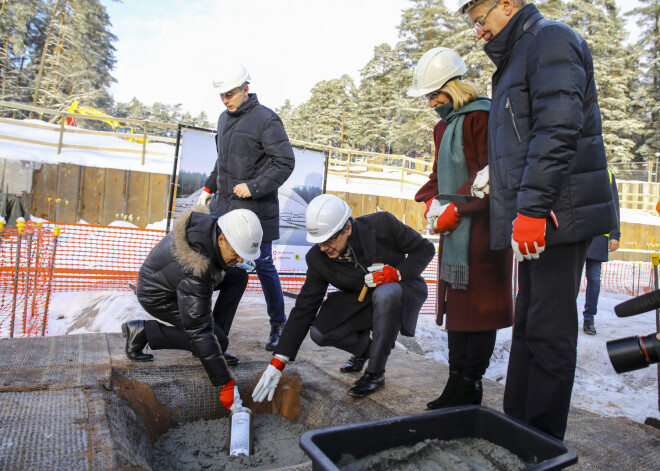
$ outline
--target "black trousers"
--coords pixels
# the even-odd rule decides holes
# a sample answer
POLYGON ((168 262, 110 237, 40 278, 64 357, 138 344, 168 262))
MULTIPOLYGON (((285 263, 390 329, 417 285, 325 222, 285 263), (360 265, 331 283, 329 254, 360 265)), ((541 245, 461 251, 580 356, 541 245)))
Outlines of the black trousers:
MULTIPOLYGON (((219 292, 213 311, 214 331, 223 352, 227 350, 229 342, 228 336, 238 305, 247 286, 249 276, 245 270, 238 268, 231 268, 226 273, 221 283, 214 288, 219 292)), ((148 344, 152 350, 165 349, 174 349, 192 351, 189 341, 189 336, 180 325, 170 326, 154 320, 147 320, 144 325, 148 344)))
POLYGON ((578 312, 576 302, 589 241, 549 247, 535 260, 525 260, 519 264, 518 293, 516 297, 512 341, 503 404, 506 413, 560 439, 564 437, 576 367, 578 328, 578 312))
POLYGON ((495 346, 497 330, 488 330, 490 331, 468 332, 448 331, 449 363, 449 367, 450 371, 460 371, 463 377, 476 381, 481 380, 488 366, 495 346))
POLYGON ((321 346, 332 346, 339 348, 359 357, 363 356, 369 348, 369 360, 366 371, 373 374, 384 374, 387 360, 394 346, 402 324, 402 297, 403 291, 400 283, 383 283, 375 288, 372 295, 373 312, 357 315, 327 332, 323 332, 313 326, 310 331, 310 336, 314 342, 321 346))

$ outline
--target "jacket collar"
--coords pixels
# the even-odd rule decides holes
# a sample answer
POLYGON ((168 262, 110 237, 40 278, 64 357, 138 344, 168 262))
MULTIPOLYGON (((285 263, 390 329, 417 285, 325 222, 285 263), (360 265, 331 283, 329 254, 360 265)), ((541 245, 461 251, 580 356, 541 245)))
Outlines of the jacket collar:
POLYGON ((259 104, 256 93, 248 93, 248 98, 235 112, 225 111, 228 115, 233 117, 237 117, 247 112, 255 106, 259 104))
POLYGON ((534 4, 528 4, 517 12, 500 32, 488 41, 484 47, 484 51, 491 59, 498 69, 504 66, 514 46, 531 25, 542 18, 543 16, 534 4))
POLYGON ((206 243, 201 246, 196 242, 194 249, 188 238, 188 230, 191 226, 193 213, 198 213, 209 214, 208 206, 196 205, 190 210, 184 213, 175 220, 174 226, 171 232, 172 236, 172 244, 171 253, 175 260, 186 270, 191 271, 196 276, 201 276, 208 268, 211 261, 209 254, 212 250, 206 243))

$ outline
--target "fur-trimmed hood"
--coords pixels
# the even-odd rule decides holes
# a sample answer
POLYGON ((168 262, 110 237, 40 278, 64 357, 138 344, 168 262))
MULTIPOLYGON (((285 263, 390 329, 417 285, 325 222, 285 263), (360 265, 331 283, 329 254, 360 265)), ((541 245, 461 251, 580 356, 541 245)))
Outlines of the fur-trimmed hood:
MULTIPOLYGON (((205 214, 210 214, 210 210, 208 206, 204 205, 196 205, 182 214, 175 220, 172 232, 172 239, 171 252, 176 261, 187 271, 192 271, 194 276, 200 276, 207 271, 212 257, 214 253, 214 244, 216 244, 213 227, 206 218, 203 225, 195 224, 190 220, 194 213, 205 214), (191 238, 189 233, 193 231, 197 232, 202 231, 208 234, 206 238, 191 238)), ((216 224, 216 218, 211 223, 216 224)))

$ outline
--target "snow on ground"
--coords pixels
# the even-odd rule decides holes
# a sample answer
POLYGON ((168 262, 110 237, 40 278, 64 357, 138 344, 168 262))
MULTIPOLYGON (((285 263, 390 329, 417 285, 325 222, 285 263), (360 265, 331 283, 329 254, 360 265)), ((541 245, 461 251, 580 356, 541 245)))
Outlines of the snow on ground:
MULTIPOLYGON (((600 292, 598 311, 595 320, 597 336, 590 336, 583 333, 581 318, 579 324, 577 372, 571 405, 599 414, 609 416, 624 416, 641 423, 648 417, 660 417, 658 410, 658 387, 657 370, 655 366, 623 374, 616 374, 609 360, 606 348, 606 341, 637 335, 642 336, 656 332, 655 311, 627 318, 617 318, 614 312, 614 306, 630 298, 629 296, 600 292)), ((424 351, 426 357, 446 364, 448 360, 446 331, 435 324, 435 316, 423 315, 420 320, 415 338, 424 351)), ((499 330, 496 345, 486 377, 504 384, 506 379, 508 356, 510 348, 512 328, 499 330)), ((584 293, 580 293, 577 303, 580 314, 584 304, 584 293)), ((444 385, 439 385, 438 394, 444 385)))
MULTIPOLYGON (((599 301, 599 309, 596 318, 597 336, 587 336, 582 332, 580 323, 577 372, 571 405, 602 415, 627 417, 641 423, 648 417, 660 417, 658 410, 658 384, 656 366, 620 375, 615 373, 609 361, 605 345, 606 341, 635 335, 646 335, 656 331, 654 311, 623 319, 615 316, 613 307, 631 297, 602 292, 599 301)), ((152 318, 141 308, 133 292, 86 292, 82 293, 57 293, 53 295, 48 326, 48 335, 59 335, 95 332, 120 332, 121 323, 134 319, 148 319, 152 318)), ((435 324, 434 315, 421 315, 415 338, 424 351, 427 358, 447 364, 447 351, 446 332, 435 324)), ((510 346, 511 328, 499 330, 495 350, 486 377, 504 384, 510 346)), ((242 302, 263 310, 264 299, 261 292, 246 292, 242 302)), ((437 390, 428 392, 429 399, 436 396, 444 385, 439 383, 437 390)), ((585 296, 581 293, 578 299, 578 308, 581 313, 585 296)))

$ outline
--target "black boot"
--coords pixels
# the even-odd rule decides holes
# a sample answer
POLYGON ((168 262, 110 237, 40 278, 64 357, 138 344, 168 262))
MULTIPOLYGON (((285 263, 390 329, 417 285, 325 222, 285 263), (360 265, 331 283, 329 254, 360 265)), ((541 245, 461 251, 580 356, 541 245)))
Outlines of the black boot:
POLYGON ((239 358, 226 352, 223 355, 228 366, 235 366, 239 364, 239 358))
POLYGON ((597 333, 596 329, 595 328, 595 321, 592 319, 584 319, 583 330, 585 334, 590 335, 596 335, 597 333))
POLYGON ((368 355, 363 355, 365 356, 359 357, 352 355, 346 364, 340 367, 340 372, 344 373, 355 372, 360 372, 368 358, 368 355))
POLYGON ((284 325, 284 323, 280 324, 271 326, 271 331, 267 343, 265 347, 266 350, 273 351, 277 346, 279 342, 280 338, 284 325))
POLYGON ((436 399, 427 403, 426 405, 428 410, 434 410, 439 409, 444 407, 454 394, 457 388, 461 378, 461 371, 452 371, 450 370, 448 379, 443 391, 440 396, 436 399))
POLYGON ((444 407, 448 407, 466 405, 481 405, 483 395, 482 380, 475 380, 463 377, 459 380, 455 391, 451 398, 446 403, 444 407))
POLYGON ((144 328, 144 320, 134 320, 122 324, 121 328, 123 336, 126 338, 125 353, 128 358, 133 361, 153 361, 153 355, 143 353, 142 351, 147 345, 147 340, 144 328))
POLYGON ((363 376, 356 381, 355 385, 348 390, 348 394, 354 397, 363 397, 373 393, 384 385, 384 374, 376 374, 365 372, 363 376))

